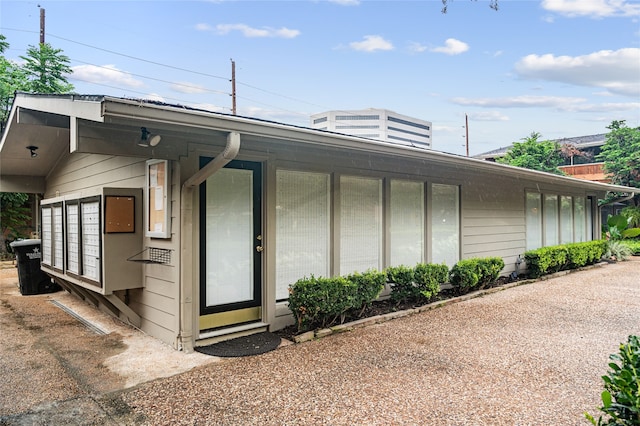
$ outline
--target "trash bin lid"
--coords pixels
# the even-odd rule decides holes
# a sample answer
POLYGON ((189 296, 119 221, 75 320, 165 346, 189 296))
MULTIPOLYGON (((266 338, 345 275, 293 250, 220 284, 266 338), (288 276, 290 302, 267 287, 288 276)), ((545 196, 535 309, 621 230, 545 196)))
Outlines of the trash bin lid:
POLYGON ((20 240, 14 241, 9 244, 13 249, 13 247, 28 246, 37 245, 41 244, 41 240, 39 239, 23 239, 25 240, 20 240))

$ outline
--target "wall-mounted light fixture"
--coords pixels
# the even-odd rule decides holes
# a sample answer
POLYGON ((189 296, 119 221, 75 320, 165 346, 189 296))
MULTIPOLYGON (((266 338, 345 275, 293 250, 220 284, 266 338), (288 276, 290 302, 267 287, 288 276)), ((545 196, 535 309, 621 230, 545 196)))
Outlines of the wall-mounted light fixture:
POLYGON ((38 156, 37 152, 35 151, 39 148, 37 146, 29 145, 31 146, 27 146, 26 149, 30 150, 30 154, 31 158, 34 158, 38 156))
POLYGON ((141 127, 141 137, 137 144, 142 147, 150 147, 148 146, 154 147, 159 144, 161 140, 161 136, 156 134, 152 134, 152 133, 148 131, 146 127, 141 127))

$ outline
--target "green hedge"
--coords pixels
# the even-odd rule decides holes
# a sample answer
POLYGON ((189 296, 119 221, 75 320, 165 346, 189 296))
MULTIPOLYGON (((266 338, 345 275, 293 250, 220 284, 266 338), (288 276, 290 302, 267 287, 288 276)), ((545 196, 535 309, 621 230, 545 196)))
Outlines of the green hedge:
POLYGON ((630 249, 634 255, 640 255, 640 240, 637 240, 628 239, 624 240, 620 240, 619 242, 624 245, 630 248, 630 249))
POLYGON ((445 264, 433 264, 419 263, 413 268, 403 265, 393 267, 389 267, 385 270, 388 282, 390 283, 391 290, 390 299, 397 303, 404 302, 422 303, 427 302, 440 292, 440 284, 446 282, 449 270, 445 264))
POLYGON ((567 269, 573 269, 598 262, 602 257, 606 250, 606 241, 602 240, 583 242, 552 246, 528 251, 524 254, 530 276, 536 278, 546 274, 552 273, 567 269))
POLYGON ((316 277, 304 278, 291 285, 289 289, 289 308, 293 313, 299 332, 316 326, 323 327, 328 327, 337 323, 342 323, 349 312, 359 311, 361 312, 377 298, 384 287, 386 277, 384 272, 368 271, 364 273, 352 274, 346 277, 334 277, 330 278, 316 277))
POLYGON ((466 293, 472 290, 486 287, 496 281, 501 271, 505 265, 503 259, 496 257, 487 257, 485 258, 473 258, 461 260, 455 264, 449 275, 449 281, 460 294, 466 293))

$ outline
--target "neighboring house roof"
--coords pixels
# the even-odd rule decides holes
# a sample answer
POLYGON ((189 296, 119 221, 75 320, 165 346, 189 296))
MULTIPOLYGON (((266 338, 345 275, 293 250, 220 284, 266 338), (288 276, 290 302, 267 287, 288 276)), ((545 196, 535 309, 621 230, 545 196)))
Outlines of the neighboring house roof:
MULTIPOLYGON (((570 144, 575 146, 580 149, 585 148, 600 146, 604 145, 606 141, 606 134, 596 134, 594 135, 590 135, 566 138, 551 140, 552 142, 556 142, 562 145, 570 144)), ((474 156, 474 158, 491 159, 503 157, 509 149, 513 147, 513 144, 506 147, 499 148, 479 154, 474 156)))
MULTIPOLYGON (((163 133, 163 139, 184 141, 187 137, 201 143, 208 143, 212 134, 225 136, 230 132, 237 132, 259 143, 286 141, 313 148, 328 148, 340 155, 347 153, 377 154, 416 159, 429 163, 442 164, 449 167, 508 176, 518 179, 525 178, 547 183, 568 184, 588 190, 640 193, 640 189, 581 180, 432 150, 428 150, 253 118, 237 116, 151 101, 102 96, 76 95, 45 95, 18 93, 15 98, 7 126, 0 142, 0 187, 11 188, 30 186, 30 191, 23 189, 19 192, 42 192, 45 179, 65 153, 72 152, 149 157, 150 151, 136 146, 133 135, 139 135, 141 126, 152 126, 163 133), (30 159, 25 149, 29 144, 38 146, 38 156, 30 159)), ((185 144, 163 143, 150 154, 158 158, 177 160, 187 154, 185 144)))

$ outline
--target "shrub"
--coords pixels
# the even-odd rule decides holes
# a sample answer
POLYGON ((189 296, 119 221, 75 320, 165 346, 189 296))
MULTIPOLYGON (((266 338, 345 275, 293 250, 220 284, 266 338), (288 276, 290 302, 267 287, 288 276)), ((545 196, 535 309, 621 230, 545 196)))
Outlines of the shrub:
POLYGON ((343 322, 347 311, 353 308, 356 301, 360 300, 357 294, 358 286, 344 277, 325 278, 312 276, 308 278, 301 279, 289 287, 289 308, 292 312, 296 321, 299 331, 315 325, 325 327, 333 324, 338 321, 343 322))
POLYGON ((452 285, 457 288, 458 292, 462 294, 476 288, 484 288, 496 281, 505 265, 503 259, 496 257, 488 257, 486 258, 473 258, 461 260, 452 268, 449 278, 452 285))
POLYGON ((440 292, 440 284, 445 283, 448 279, 449 270, 446 264, 434 264, 418 263, 414 269, 414 281, 422 299, 428 301, 440 292))
POLYGON ((477 286, 480 281, 480 271, 478 270, 477 259, 465 259, 457 262, 452 269, 449 276, 450 283, 457 289, 459 293, 465 293, 477 286))
POLYGON ((561 270, 568 262, 568 252, 565 246, 561 245, 558 245, 527 251, 524 255, 528 268, 530 276, 534 278, 561 270))
POLYGON ((415 300, 419 297, 420 293, 416 285, 414 285, 414 269, 404 265, 389 267, 385 270, 387 279, 391 287, 390 299, 397 303, 415 300))
POLYGON ((640 255, 640 240, 624 240, 620 241, 620 243, 628 247, 633 254, 636 255, 640 255))
POLYGON ((373 301, 377 299, 383 289, 386 282, 386 273, 374 270, 369 270, 364 273, 353 273, 345 278, 356 285, 356 298, 354 301, 353 308, 359 310, 358 316, 362 316, 366 308, 370 306, 373 301))
POLYGON ((610 240, 607 243, 606 250, 604 256, 607 260, 608 259, 619 261, 623 261, 628 259, 633 253, 630 247, 620 241, 610 240))
POLYGON ((598 409, 609 418, 604 419, 600 416, 597 423, 594 417, 585 412, 585 416, 594 425, 640 425, 640 397, 639 393, 640 373, 640 342, 638 336, 630 335, 626 344, 620 344, 619 353, 610 355, 610 359, 615 362, 609 363, 610 371, 602 377, 605 389, 601 395, 603 405, 598 409))

